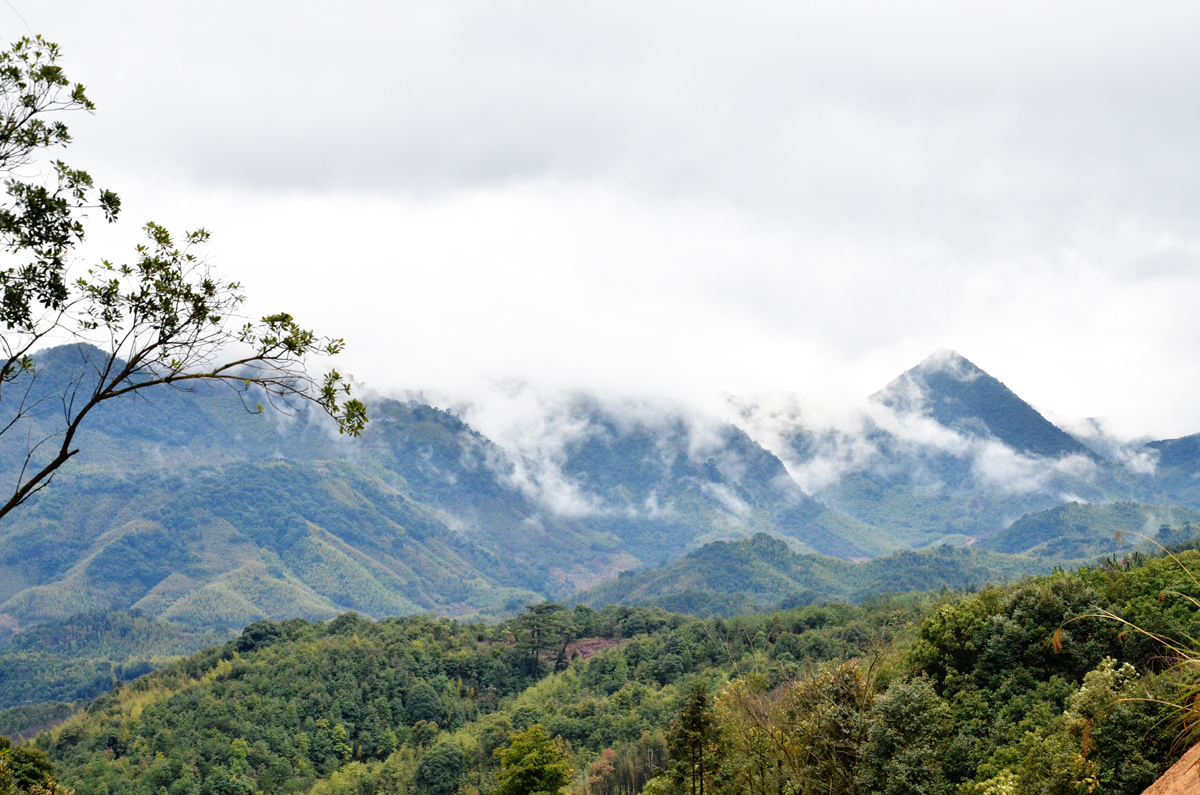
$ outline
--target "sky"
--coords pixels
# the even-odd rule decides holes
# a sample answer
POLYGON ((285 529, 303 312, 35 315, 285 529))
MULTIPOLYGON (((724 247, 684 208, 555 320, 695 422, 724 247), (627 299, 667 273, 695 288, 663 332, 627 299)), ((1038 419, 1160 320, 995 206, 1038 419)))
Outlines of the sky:
POLYGON ((98 112, 69 119, 76 141, 62 156, 123 196, 122 222, 93 230, 84 256, 127 257, 147 219, 178 229, 209 228, 213 264, 245 285, 252 314, 287 310, 318 331, 346 339, 339 367, 379 394, 415 391, 459 401, 539 393, 578 388, 707 407, 737 396, 796 393, 835 409, 873 392, 938 349, 956 350, 1063 424, 1097 416, 1116 435, 1166 437, 1200 432, 1200 68, 1200 6, 1193 2, 685 2, 108 2, 5 0, 0 15, 6 40, 34 31, 62 44, 67 75, 87 85, 98 112))

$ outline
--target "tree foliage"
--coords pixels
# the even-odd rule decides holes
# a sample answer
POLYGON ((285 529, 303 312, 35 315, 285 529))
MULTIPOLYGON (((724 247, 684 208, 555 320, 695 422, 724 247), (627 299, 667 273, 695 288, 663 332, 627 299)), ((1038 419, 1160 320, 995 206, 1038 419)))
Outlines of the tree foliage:
POLYGON ((570 783, 574 774, 569 762, 569 758, 561 738, 551 739, 541 724, 534 724, 524 731, 510 735, 508 745, 497 749, 493 752, 501 764, 495 795, 558 795, 564 786, 570 783))
POLYGON ((1063 632, 1061 653, 1052 648, 1056 628, 1092 603, 1119 614, 1154 618, 1178 636, 1195 631, 1196 613, 1147 595, 1187 588, 1173 562, 1154 558, 1128 567, 1060 573, 974 593, 875 598, 857 606, 831 604, 706 621, 647 608, 619 606, 553 612, 572 640, 564 671, 546 672, 563 648, 543 648, 535 679, 527 646, 517 641, 528 616, 491 626, 420 617, 374 622, 349 613, 331 622, 254 624, 236 639, 165 667, 94 701, 83 714, 37 739, 78 794, 232 791, 241 785, 261 792, 370 793, 496 790, 506 780, 514 792, 570 784, 570 774, 546 784, 545 769, 583 771, 572 783, 583 795, 690 795, 693 782, 707 794, 906 793, 1094 792, 1104 795, 1139 795, 1174 758, 1161 707, 1143 696, 1168 700, 1181 680, 1151 649, 1103 621, 1080 617, 1063 632))
POLYGON ((22 169, 35 163, 41 150, 67 145, 72 139, 65 123, 53 114, 95 109, 83 86, 65 77, 58 46, 39 37, 21 39, 0 54, 0 177, 6 177, 7 202, 0 206, 0 246, 6 255, 0 269, 0 436, 24 439, 23 464, 17 470, 10 497, 0 503, 1 518, 46 486, 63 465, 78 453, 77 433, 96 407, 110 401, 149 395, 158 387, 186 389, 199 382, 222 383, 241 394, 249 410, 262 412, 261 399, 289 411, 311 402, 333 417, 342 432, 358 435, 367 421, 364 404, 350 397, 350 385, 335 369, 315 378, 305 368, 310 357, 338 354, 344 341, 315 335, 283 311, 252 322, 238 316, 244 297, 240 284, 220 276, 201 253, 210 233, 202 229, 178 236, 152 221, 143 226, 147 238, 129 263, 100 262, 73 274, 72 255, 85 236, 84 218, 92 209, 113 223, 121 204, 115 192, 95 189, 91 175, 55 159, 48 183, 23 180, 22 169), (67 375, 47 379, 39 368, 37 350, 48 342, 70 340, 79 346, 81 367, 67 375))
POLYGON ((941 791, 940 781, 945 749, 952 726, 952 716, 948 705, 938 697, 928 677, 918 676, 896 683, 875 699, 866 744, 862 752, 861 777, 863 785, 871 792, 883 795, 934 795, 941 791))
POLYGON ((689 791, 694 795, 703 795, 707 784, 710 793, 713 789, 712 782, 720 771, 719 731, 715 715, 712 709, 707 683, 699 678, 691 684, 682 706, 667 733, 667 745, 672 763, 670 775, 675 785, 689 791))
POLYGON ((60 785, 53 765, 45 752, 40 750, 21 746, 14 746, 6 737, 0 736, 0 795, 73 795, 71 791, 60 785))
POLYGON ((466 759, 460 747, 452 742, 447 741, 436 744, 422 757, 416 768, 414 781, 422 790, 430 795, 451 795, 456 792, 466 770, 466 759))

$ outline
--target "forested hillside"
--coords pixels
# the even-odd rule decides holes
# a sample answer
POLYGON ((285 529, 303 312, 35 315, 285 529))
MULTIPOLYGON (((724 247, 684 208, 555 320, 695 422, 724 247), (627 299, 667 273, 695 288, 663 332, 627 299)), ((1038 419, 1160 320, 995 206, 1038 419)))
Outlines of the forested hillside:
POLYGON ((977 549, 945 546, 925 550, 896 552, 857 564, 829 557, 793 553, 783 542, 761 533, 752 539, 710 544, 660 568, 627 573, 570 597, 569 601, 597 608, 610 604, 639 604, 697 615, 733 615, 833 600, 856 604, 873 595, 945 588, 961 590, 1020 579, 1023 575, 1048 572, 1052 565, 1041 560, 977 549))
MULTIPOLYGON (((1193 512, 1168 508, 1165 487, 1184 480, 1187 444, 1164 447, 1163 481, 1078 448, 1029 406, 965 358, 936 356, 886 388, 877 402, 882 411, 853 443, 861 459, 831 463, 823 458, 842 442, 804 432, 793 435, 789 466, 739 427, 669 409, 631 414, 583 395, 568 400, 560 423, 571 429, 546 472, 492 442, 450 411, 384 399, 370 402, 371 422, 362 440, 341 439, 310 418, 249 414, 237 395, 209 388, 153 393, 148 400, 101 406, 81 438, 81 453, 54 484, 0 525, 0 621, 8 630, 89 610, 130 609, 185 624, 239 627, 260 618, 328 619, 350 610, 376 618, 429 611, 444 615, 502 617, 535 599, 563 599, 630 571, 677 560, 708 543, 768 534, 786 543, 792 553, 858 560, 937 543, 963 544, 1037 559, 1007 560, 974 552, 958 557, 900 556, 863 569, 823 558, 803 573, 756 574, 748 582, 712 585, 673 574, 646 590, 627 579, 604 586, 615 600, 671 598, 659 603, 701 612, 761 609, 785 600, 856 599, 885 587, 967 586, 1087 560, 1113 551, 1112 531, 1195 519, 1193 512), (813 498, 801 488, 803 467, 820 465, 843 470, 813 498), (1041 511, 1082 499, 1100 502, 1080 509, 1094 520, 1036 518, 1041 511), (1019 481, 1000 483, 986 463, 996 457, 1019 481), (1103 504, 1132 495, 1142 500, 1135 512, 1103 504), (550 480, 574 502, 546 495, 550 480)), ((81 351, 66 346, 37 354, 46 381, 73 372, 81 351)), ((20 459, 4 454, 0 471, 20 459)))
POLYGON ((0 724, 9 727, 0 733, 7 734, 23 731, 4 710, 24 705, 40 705, 46 702, 72 702, 89 700, 109 690, 115 682, 132 680, 173 660, 227 639, 231 631, 214 628, 197 628, 119 611, 79 613, 69 618, 45 622, 20 633, 0 648, 0 724))
MULTIPOLYGON (((60 777, 80 795, 107 792, 190 792, 437 793, 489 791, 515 773, 502 764, 508 745, 542 748, 549 761, 559 752, 571 768, 570 788, 588 793, 689 791, 694 748, 705 757, 706 789, 716 795, 833 782, 832 792, 890 792, 889 782, 903 777, 910 793, 1060 792, 1139 793, 1174 757, 1158 704, 1115 700, 1128 695, 1171 695, 1175 675, 1161 672, 1160 646, 1110 620, 1080 617, 1104 607, 1155 632, 1188 638, 1200 631, 1196 608, 1180 598, 1158 600, 1165 588, 1200 595, 1173 559, 1159 558, 1137 564, 1048 575, 967 595, 943 593, 869 599, 858 607, 830 604, 734 618, 701 620, 652 608, 535 606, 516 619, 493 627, 418 616, 373 622, 348 613, 330 622, 255 622, 237 638, 122 686, 35 742, 54 759, 60 777), (762 731, 784 730, 787 742, 764 744, 762 731), (700 746, 691 745, 680 721, 700 732, 700 746), (1060 653, 1050 641, 1065 622, 1060 653), (1086 754, 1081 743, 1085 726, 1092 742, 1086 754)), ((1200 566, 1200 554, 1184 552, 1184 562, 1200 566)))
MULTIPOLYGON (((594 488, 612 505, 580 516, 553 510, 521 487, 509 456, 450 412, 383 399, 372 402, 370 427, 362 440, 340 439, 302 417, 249 414, 235 394, 202 387, 193 394, 165 389, 142 401, 117 402, 101 407, 81 438, 82 453, 53 485, 0 526, 0 611, 24 625, 85 610, 134 608, 172 620, 239 627, 257 618, 328 618, 350 609, 376 617, 431 611, 450 615, 503 614, 534 598, 559 598, 630 568, 677 557, 708 539, 748 536, 764 530, 789 539, 797 548, 847 556, 869 554, 880 547, 875 530, 831 511, 805 495, 788 477, 779 460, 731 426, 717 442, 722 462, 696 452, 683 428, 671 430, 667 442, 640 429, 609 428, 572 448, 567 472, 586 488, 594 488)), ((64 348, 38 354, 45 383, 72 371, 79 352, 64 348)), ((0 457, 12 466, 20 456, 0 457)))
POLYGON ((1145 449, 1152 454, 1155 465, 1155 475, 1156 481, 1166 493, 1181 504, 1200 508, 1200 479, 1196 478, 1200 470, 1200 434, 1193 434, 1182 438, 1149 442, 1145 449))
POLYGON ((979 543, 980 548, 1056 560, 1095 558, 1116 552, 1132 543, 1142 540, 1134 536, 1124 543, 1116 540, 1117 531, 1133 531, 1167 544, 1176 543, 1194 535, 1200 522, 1200 511, 1185 508, 1128 503, 1089 505, 1072 502, 1043 512, 1028 514, 1000 533, 979 543))

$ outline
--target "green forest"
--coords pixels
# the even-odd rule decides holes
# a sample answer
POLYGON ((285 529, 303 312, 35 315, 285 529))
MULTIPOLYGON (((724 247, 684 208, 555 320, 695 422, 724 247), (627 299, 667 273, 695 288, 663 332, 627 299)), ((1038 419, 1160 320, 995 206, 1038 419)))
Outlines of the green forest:
POLYGON ((356 379, 313 360, 342 353, 346 341, 309 329, 288 313, 241 318, 242 288, 210 266, 205 229, 180 234, 148 221, 130 264, 84 262, 85 216, 115 222, 122 201, 85 172, 39 156, 72 140, 58 113, 96 110, 83 85, 65 78, 57 45, 35 35, 0 50, 0 169, 7 198, 0 200, 0 344, 0 582, 0 795, 1139 795, 1200 738, 1200 435, 1150 442, 1070 435, 986 372, 952 351, 937 353, 893 381, 841 425, 736 397, 718 413, 572 391, 539 406, 531 445, 499 446, 514 430, 467 403, 457 411, 375 394, 362 403, 356 379))
POLYGON ((750 539, 711 543, 672 563, 653 569, 626 573, 568 598, 567 604, 580 603, 599 608, 609 604, 642 604, 700 616, 719 615, 725 616, 806 605, 830 600, 857 603, 875 594, 940 589, 963 590, 987 583, 1018 580, 1023 575, 1050 572, 1054 563, 975 548, 944 546, 931 549, 902 551, 856 563, 819 555, 793 553, 783 540, 759 533, 750 539))
POLYGON ((195 628, 125 611, 101 611, 78 614, 70 618, 45 622, 18 634, 0 648, 0 734, 26 733, 29 727, 40 725, 43 713, 51 715, 75 702, 90 700, 108 691, 116 681, 130 681, 179 657, 226 640, 233 632, 215 628, 195 628), (64 702, 52 708, 46 702, 64 702))
POLYGON ((542 602, 497 625, 417 615, 374 622, 349 612, 330 621, 254 622, 236 636, 113 688, 33 740, 23 753, 52 763, 61 784, 81 795, 104 793, 429 793, 506 793, 541 784, 576 793, 685 793, 701 778, 711 793, 1140 793, 1176 758, 1175 727, 1163 705, 1192 683, 1155 640, 1097 612, 1106 611, 1158 636, 1189 638, 1200 632, 1200 614, 1185 596, 1200 597, 1187 568, 1200 569, 1200 553, 1187 549, 1176 558, 1137 555, 1066 573, 1062 570, 968 593, 942 590, 871 596, 857 605, 826 603, 740 616, 701 618, 647 606, 568 607, 542 602))

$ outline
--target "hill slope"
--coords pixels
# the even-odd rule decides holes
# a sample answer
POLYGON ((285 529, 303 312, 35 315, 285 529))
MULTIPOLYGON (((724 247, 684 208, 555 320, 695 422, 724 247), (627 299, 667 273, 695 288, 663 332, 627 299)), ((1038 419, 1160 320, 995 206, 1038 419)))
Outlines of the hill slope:
MULTIPOLYGON (((351 614, 314 624, 301 620, 249 625, 237 639, 191 656, 100 698, 34 743, 49 752, 65 783, 81 795, 122 792, 366 793, 497 789, 498 761, 492 751, 533 725, 563 740, 578 782, 636 791, 668 766, 667 730, 694 686, 703 684, 717 703, 709 741, 720 748, 732 791, 782 791, 802 775, 805 790, 821 790, 834 763, 850 782, 873 770, 912 769, 915 748, 928 782, 963 791, 1075 792, 1081 714, 1091 720, 1089 769, 1109 792, 1137 795, 1174 760, 1158 697, 1171 697, 1178 682, 1146 668, 1161 647, 1113 623, 1084 616, 1099 607, 1153 625, 1176 638, 1197 635, 1196 611, 1174 609, 1153 598, 1163 588, 1195 590, 1173 560, 1159 559, 1132 566, 1034 578, 970 595, 932 594, 876 599, 860 606, 826 605, 705 621, 636 606, 534 613, 491 627, 420 616, 371 623, 351 614), (867 732, 918 740, 881 748, 861 742, 867 732), (783 747, 759 742, 765 730, 790 738, 783 747), (1047 642, 1066 621, 1060 651, 1047 642), (799 756, 821 764, 786 765, 799 756)), ((1195 567, 1200 557, 1186 551, 1184 561, 1195 567)))
POLYGON ((1172 498, 1182 504, 1200 508, 1200 433, 1180 438, 1148 442, 1144 449, 1152 452, 1156 459, 1155 480, 1162 490, 1172 498))
MULTIPOLYGON (((56 705, 43 702, 72 702, 89 700, 109 691, 116 681, 130 681, 174 659, 228 639, 231 632, 217 629, 200 629, 123 612, 92 612, 43 623, 18 635, 9 643, 0 647, 0 711, 24 705, 43 705, 40 710, 27 709, 35 725, 39 715, 54 714, 56 705)), ((23 729, 13 721, 14 714, 0 712, 0 724, 8 724, 13 732, 23 729)))
POLYGON ((598 607, 609 604, 637 604, 702 615, 731 615, 785 605, 807 604, 830 600, 857 603, 875 594, 947 587, 955 589, 977 588, 989 582, 998 583, 1049 570, 1050 564, 1035 559, 981 550, 944 546, 929 550, 897 552, 858 564, 822 556, 794 554, 784 543, 763 534, 749 539, 731 542, 714 542, 662 567, 625 574, 570 597, 569 603, 598 607))
POLYGON ((1093 505, 1072 502, 1046 511, 1027 515, 1000 533, 979 543, 979 548, 1049 559, 1095 558, 1125 549, 1142 541, 1132 535, 1121 544, 1115 540, 1116 531, 1134 531, 1156 539, 1161 543, 1170 543, 1193 536, 1193 525, 1200 525, 1200 511, 1186 508, 1128 503, 1093 505))
MULTIPOLYGON (((453 615, 505 613, 536 598, 559 598, 633 566, 677 557, 711 539, 745 537, 762 530, 788 539, 796 548, 849 557, 871 554, 880 547, 875 529, 836 513, 804 494, 788 477, 780 461, 731 425, 719 428, 713 447, 699 446, 682 423, 660 427, 621 423, 586 405, 593 432, 568 448, 564 472, 596 505, 585 512, 558 511, 519 479, 515 459, 449 411, 391 400, 371 401, 371 422, 361 441, 341 438, 310 418, 249 414, 235 394, 202 387, 191 393, 157 389, 147 400, 102 406, 79 439, 82 450, 51 487, 0 525, 0 612, 24 624, 89 610, 134 608, 190 624, 240 626, 258 618, 328 618, 351 609, 375 617, 430 611, 453 615)), ((90 352, 69 346, 38 354, 42 385, 65 380, 90 352)), ((9 477, 22 459, 22 439, 0 436, 0 478, 9 477)), ((33 435, 53 433, 52 414, 39 416, 33 435)))

